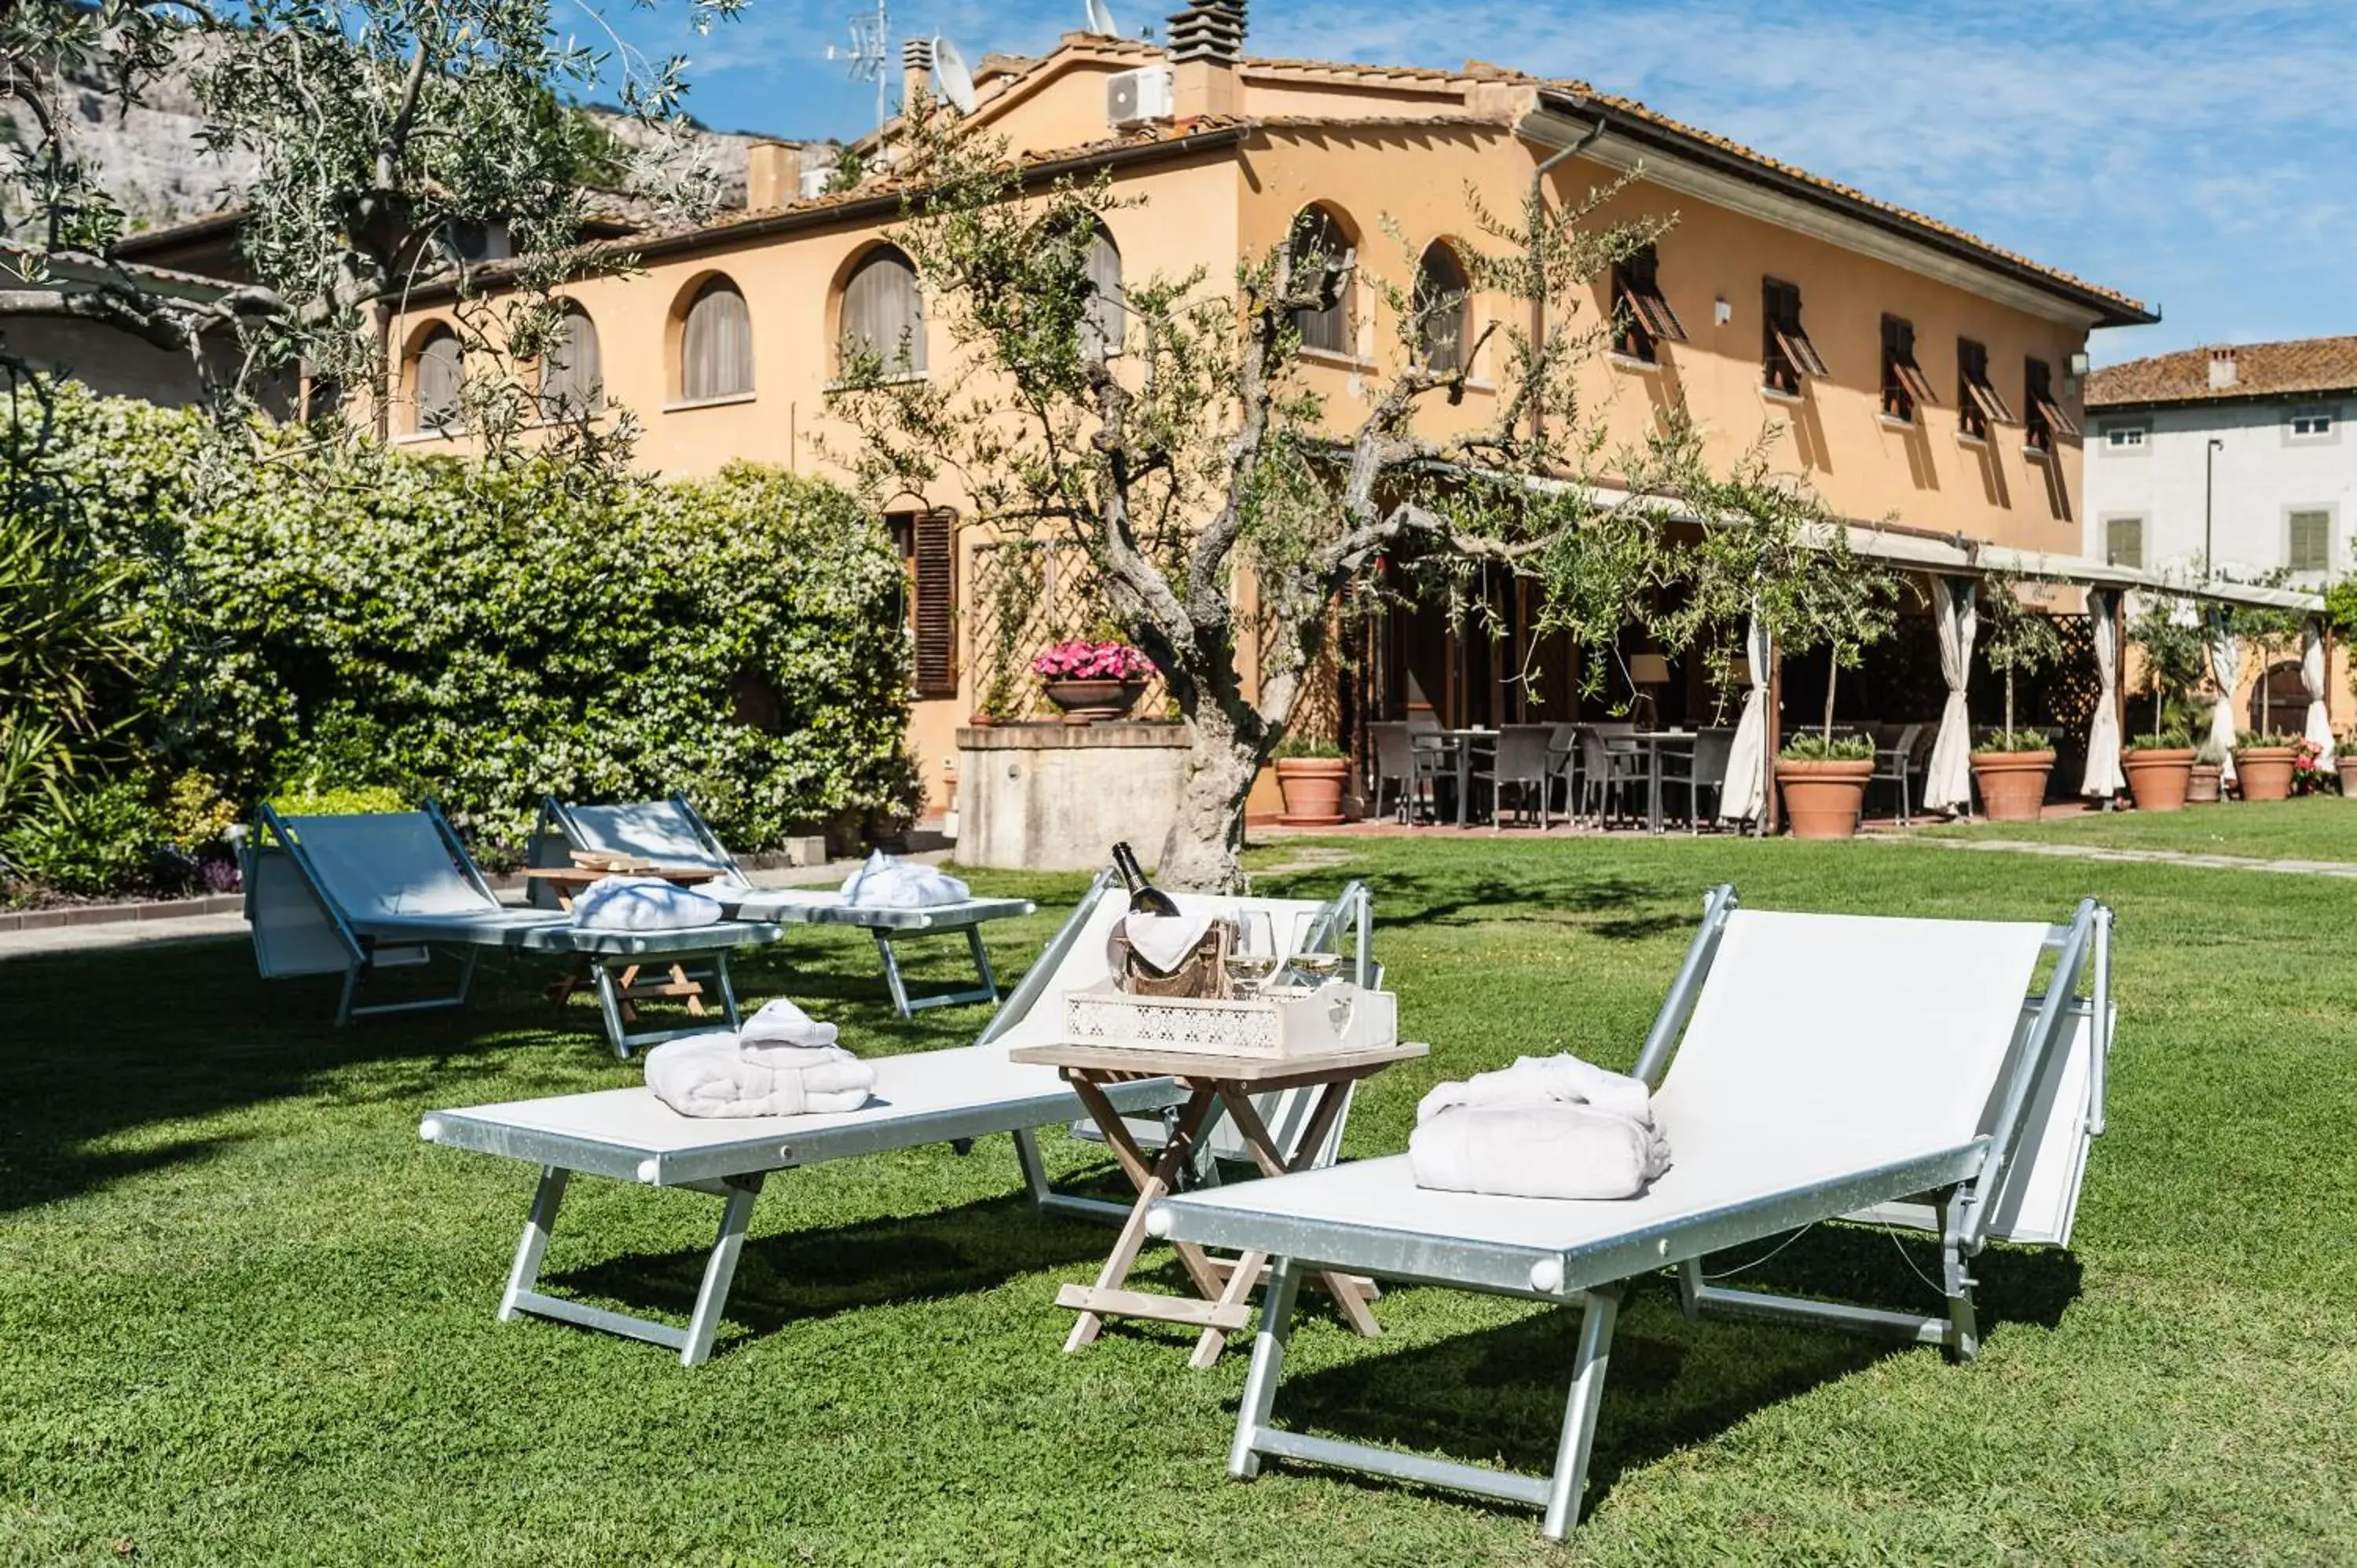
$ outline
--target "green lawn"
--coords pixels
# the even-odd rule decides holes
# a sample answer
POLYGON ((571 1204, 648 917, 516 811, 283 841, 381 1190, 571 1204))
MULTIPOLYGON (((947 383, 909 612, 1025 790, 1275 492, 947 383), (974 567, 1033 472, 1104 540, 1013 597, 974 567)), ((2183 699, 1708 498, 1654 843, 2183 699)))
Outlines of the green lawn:
POLYGON ((2192 806, 2175 813, 2115 812, 2090 814, 2034 823, 1981 822, 1920 829, 1926 836, 1978 838, 2282 860, 2311 860, 2357 864, 2357 802, 2332 794, 2281 801, 2192 806))
MULTIPOLYGON (((1544 1548, 1524 1511, 1280 1465, 1249 1486, 1223 1477, 1244 1356, 1192 1374, 1177 1330, 1122 1327, 1068 1359, 1055 1288, 1092 1270, 1108 1233, 1028 1211, 1006 1140, 842 1163, 771 1182, 715 1361, 690 1372, 658 1349, 544 1323, 492 1319, 531 1173, 417 1141, 417 1119, 432 1108, 628 1082, 580 1007, 555 1028, 521 971, 469 1012, 329 1028, 330 983, 257 983, 242 945, 0 964, 0 1562, 621 1563, 845 1562, 2344 1563, 2357 1559, 2357 987, 2342 883, 1894 846, 1515 840, 1352 843, 1350 865, 1260 882, 1318 892, 1355 873, 1377 886, 1383 953, 1432 1060, 1372 1080, 1350 1127, 1352 1155, 1398 1149, 1428 1083, 1557 1047, 1627 1065, 1710 882, 1734 878, 1755 907, 2054 918, 2088 892, 2118 908, 2121 1022, 2109 1136, 2095 1147, 2072 1255, 1993 1250, 1979 1264, 1986 1354, 1976 1365, 1806 1330, 1684 1320, 1666 1281, 1634 1296, 1616 1342, 1591 1479, 1591 1516, 1568 1549, 1544 1548)), ((1316 1314, 1300 1329, 1280 1414, 1314 1429, 1537 1471, 1550 1463, 1574 1319, 1526 1303, 1403 1287, 1377 1304, 1386 1337, 1362 1342, 1316 1314)), ((687 1300, 717 1207, 705 1197, 581 1182, 550 1254, 549 1278, 576 1294, 675 1311, 687 1300)), ((861 941, 808 933, 748 970, 754 995, 786 990, 842 1020, 854 1047, 877 1053, 959 1043, 981 1022, 974 1010, 889 1020, 861 941)), ((1765 1271, 1779 1284, 1933 1305, 1889 1239, 1821 1226, 1765 1271)), ((1045 914, 996 939, 1010 973, 1052 929, 1045 914)), ((1077 881, 985 878, 986 885, 1069 900, 1077 881)), ((1103 1156, 1054 1140, 1067 1174, 1103 1175, 1103 1156)))

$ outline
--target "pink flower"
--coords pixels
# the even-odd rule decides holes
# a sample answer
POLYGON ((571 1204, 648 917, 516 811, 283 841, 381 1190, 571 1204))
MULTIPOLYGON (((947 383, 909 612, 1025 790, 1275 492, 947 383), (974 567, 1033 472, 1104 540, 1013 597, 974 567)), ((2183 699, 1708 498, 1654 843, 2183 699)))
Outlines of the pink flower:
POLYGON ((1037 656, 1031 665, 1033 673, 1050 680, 1094 680, 1139 681, 1154 672, 1154 665, 1139 649, 1119 641, 1092 642, 1083 639, 1071 639, 1054 645, 1037 656))

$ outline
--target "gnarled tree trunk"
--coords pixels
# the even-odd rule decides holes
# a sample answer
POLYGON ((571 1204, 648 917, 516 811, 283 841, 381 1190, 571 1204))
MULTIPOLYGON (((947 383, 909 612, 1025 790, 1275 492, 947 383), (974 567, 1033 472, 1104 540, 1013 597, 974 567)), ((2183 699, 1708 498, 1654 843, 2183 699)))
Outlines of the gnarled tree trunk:
POLYGON ((1178 811, 1162 850, 1156 875, 1159 884, 1184 891, 1229 892, 1238 886, 1246 800, 1263 762, 1258 747, 1246 737, 1222 705, 1207 702, 1187 716, 1190 745, 1178 811))

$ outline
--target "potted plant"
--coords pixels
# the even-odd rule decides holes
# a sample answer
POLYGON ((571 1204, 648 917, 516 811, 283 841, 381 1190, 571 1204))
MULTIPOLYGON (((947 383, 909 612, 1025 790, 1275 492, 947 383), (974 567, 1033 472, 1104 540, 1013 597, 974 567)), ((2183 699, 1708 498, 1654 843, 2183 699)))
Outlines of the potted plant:
POLYGON ((2244 801, 2267 801, 2287 800, 2290 796, 2302 738, 2295 735, 2257 731, 2244 736, 2234 751, 2238 789, 2244 801))
POLYGON ((1123 717, 1135 705, 1155 666, 1139 649, 1117 640, 1092 641, 1076 639, 1059 642, 1036 657, 1030 669, 1042 679, 1047 698, 1063 714, 1067 724, 1082 725, 1123 717))
POLYGON ((2345 798, 2357 799, 2357 729, 2352 729, 2350 735, 2342 738, 2336 748, 2336 765, 2341 794, 2345 798))
POLYGON ((1344 821, 1342 803, 1351 764, 1340 746, 1323 738, 1287 736, 1274 750, 1274 765, 1283 802, 1279 823, 1288 826, 1332 826, 1344 821))
POLYGON ((1783 799, 1787 822, 1795 839, 1848 839, 1857 832, 1865 791, 1873 770, 1873 741, 1863 736, 1835 736, 1806 730, 1791 736, 1780 752, 1774 772, 1783 799))
POLYGON ((2226 754, 2214 739, 2205 737, 2195 748, 2194 758, 2190 771, 2185 799, 2187 803, 2217 803, 2222 799, 2222 767, 2226 754))
MULTIPOLYGON (((2023 603, 2024 585, 2009 575, 1992 573, 1984 583, 1984 654, 1990 667, 2003 674, 2004 720, 2002 730, 1975 747, 1970 761, 1986 817, 1998 821, 2038 821, 2056 754, 2046 731, 2016 727, 2016 676, 2053 663, 2064 651, 2050 614, 2023 603)), ((2038 584, 2027 590, 2042 601, 2049 590, 2038 584)))
POLYGON ((2153 729, 2132 738, 2121 759, 2133 800, 2138 811, 2170 811, 2183 809, 2195 755, 2187 729, 2170 722, 2169 705, 2200 676, 2204 652, 2198 623, 2179 595, 2154 593, 2145 596, 2130 638, 2144 660, 2152 702, 2153 729))

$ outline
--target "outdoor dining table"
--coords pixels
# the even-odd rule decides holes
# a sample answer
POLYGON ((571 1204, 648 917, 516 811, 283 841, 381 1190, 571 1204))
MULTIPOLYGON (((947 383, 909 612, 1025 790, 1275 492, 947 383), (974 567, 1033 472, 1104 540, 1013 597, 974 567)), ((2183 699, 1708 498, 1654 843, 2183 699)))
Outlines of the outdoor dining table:
MULTIPOLYGON (((1229 1337, 1249 1322, 1248 1297, 1267 1266, 1265 1255, 1249 1252, 1233 1262, 1208 1256, 1191 1244, 1174 1243, 1197 1299, 1124 1289, 1146 1236, 1148 1208, 1171 1191, 1222 1105, 1265 1176, 1303 1169, 1315 1161, 1348 1102, 1351 1085, 1392 1065, 1428 1055, 1424 1043, 1400 1043, 1351 1052, 1292 1058, 1216 1056, 1099 1042, 1068 1040, 1011 1049, 1011 1061, 1057 1067, 1088 1111, 1139 1196, 1093 1285, 1066 1283, 1056 1303, 1081 1314, 1064 1345, 1070 1354, 1094 1341, 1107 1316, 1143 1317, 1200 1328, 1189 1365, 1200 1369, 1214 1364, 1229 1337), (1188 1093, 1159 1156, 1149 1163, 1125 1119, 1104 1091, 1110 1084, 1169 1076, 1188 1093), (1321 1090, 1291 1150, 1281 1148, 1250 1097, 1311 1086, 1321 1090)), ((1333 1272, 1319 1276, 1352 1329, 1371 1338, 1382 1332, 1370 1309, 1373 1283, 1333 1272)))

